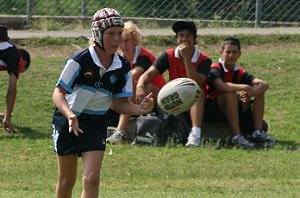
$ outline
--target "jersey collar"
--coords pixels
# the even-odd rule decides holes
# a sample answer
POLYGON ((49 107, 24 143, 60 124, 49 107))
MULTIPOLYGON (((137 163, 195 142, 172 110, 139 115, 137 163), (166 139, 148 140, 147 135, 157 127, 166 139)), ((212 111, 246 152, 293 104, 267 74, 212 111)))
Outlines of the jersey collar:
MULTIPOLYGON (((194 53, 191 60, 192 63, 196 63, 200 56, 201 55, 199 50, 194 47, 194 53)), ((177 46, 174 53, 175 53, 175 57, 179 59, 181 59, 179 51, 179 46, 177 46)))
MULTIPOLYGON (((117 53, 115 53, 113 57, 113 59, 112 63, 108 69, 107 71, 118 69, 122 67, 122 63, 117 53)), ((106 70, 106 69, 101 63, 98 57, 94 47, 93 46, 89 46, 89 51, 91 55, 92 59, 95 64, 101 68, 106 70)))
MULTIPOLYGON (((219 60, 219 64, 220 62, 225 72, 230 72, 225 66, 224 62, 220 57, 219 60)), ((237 71, 239 69, 237 64, 235 64, 234 69, 233 71, 237 71)))

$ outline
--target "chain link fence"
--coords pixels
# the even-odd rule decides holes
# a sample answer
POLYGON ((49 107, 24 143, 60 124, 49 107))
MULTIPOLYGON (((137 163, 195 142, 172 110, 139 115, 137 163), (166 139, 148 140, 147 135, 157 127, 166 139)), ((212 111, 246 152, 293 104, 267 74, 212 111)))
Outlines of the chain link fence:
POLYGON ((240 22, 252 24, 259 26, 262 24, 269 24, 287 25, 300 26, 300 0, 125 0, 39 0, 0 0, 0 15, 25 15, 29 19, 34 16, 75 16, 88 17, 92 16, 94 12, 103 7, 111 7, 116 9, 125 17, 140 18, 152 20, 159 19, 189 19, 198 20, 202 22, 224 22, 233 23, 240 22))

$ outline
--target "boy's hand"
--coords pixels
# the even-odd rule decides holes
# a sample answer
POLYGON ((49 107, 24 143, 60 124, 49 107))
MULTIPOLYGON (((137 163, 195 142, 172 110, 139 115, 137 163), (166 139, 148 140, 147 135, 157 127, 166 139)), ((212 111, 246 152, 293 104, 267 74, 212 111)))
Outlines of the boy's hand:
POLYGON ((15 133, 15 131, 10 120, 4 119, 3 120, 3 126, 6 132, 11 133, 9 134, 15 133))
POLYGON ((187 42, 184 42, 179 45, 179 49, 181 57, 185 60, 191 60, 194 52, 194 46, 189 46, 187 42))
POLYGON ((148 95, 141 101, 140 106, 141 111, 140 114, 145 114, 150 112, 154 107, 154 100, 152 96, 153 96, 153 93, 152 92, 148 95))
POLYGON ((242 102, 246 102, 250 101, 250 97, 248 95, 245 91, 241 91, 239 94, 239 98, 242 102))
POLYGON ((68 117, 69 129, 69 133, 75 132, 73 133, 77 136, 81 135, 79 134, 84 132, 82 130, 82 129, 79 128, 79 125, 77 117, 75 114, 73 114, 68 117))
POLYGON ((136 103, 139 104, 142 102, 145 97, 145 88, 146 87, 137 85, 136 88, 136 94, 135 92, 136 98, 136 103))
POLYGON ((251 86, 247 85, 245 85, 244 89, 240 92, 245 92, 246 95, 250 98, 255 95, 255 94, 251 86))

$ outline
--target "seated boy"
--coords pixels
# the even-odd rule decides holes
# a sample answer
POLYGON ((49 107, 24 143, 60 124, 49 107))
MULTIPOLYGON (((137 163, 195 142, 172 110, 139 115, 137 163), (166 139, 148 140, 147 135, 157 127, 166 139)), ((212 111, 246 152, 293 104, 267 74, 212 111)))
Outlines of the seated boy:
POLYGON ((269 87, 265 81, 259 79, 248 73, 241 67, 236 64, 241 55, 241 49, 240 42, 237 38, 229 37, 224 40, 221 52, 222 57, 218 63, 212 63, 210 75, 208 82, 208 89, 206 97, 205 112, 205 116, 217 118, 216 117, 224 116, 228 122, 233 134, 231 141, 232 145, 242 148, 251 148, 255 146, 255 143, 262 145, 266 145, 270 146, 275 144, 276 139, 262 130, 264 112, 265 94, 269 87), (253 125, 254 132, 251 135, 251 139, 246 139, 242 133, 239 124, 239 105, 244 113, 252 107, 253 125), (216 115, 207 115, 212 113, 216 115))

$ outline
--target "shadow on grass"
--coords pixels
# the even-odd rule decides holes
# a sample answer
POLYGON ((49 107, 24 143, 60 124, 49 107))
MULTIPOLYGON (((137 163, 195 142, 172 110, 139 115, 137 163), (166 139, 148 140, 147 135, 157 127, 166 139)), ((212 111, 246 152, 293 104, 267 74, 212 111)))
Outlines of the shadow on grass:
MULTIPOLYGON (((253 148, 255 150, 260 150, 276 148, 277 149, 291 151, 291 152, 294 151, 298 150, 299 147, 300 149, 300 142, 296 142, 295 140, 278 140, 275 145, 271 146, 258 145, 253 148)), ((225 138, 217 138, 219 139, 214 138, 210 138, 202 139, 201 145, 204 146, 212 146, 216 148, 217 149, 232 149, 234 148, 230 141, 229 137, 225 138)))
MULTIPOLYGON (((36 130, 31 129, 33 128, 27 127, 22 126, 14 125, 14 127, 17 132, 16 132, 12 134, 8 134, 0 137, 0 140, 3 139, 23 138, 36 139, 46 139, 51 138, 52 133, 47 133, 49 134, 39 132, 36 130)), ((3 130, 1 130, 1 133, 8 133, 3 130)))
POLYGON ((284 148, 285 148, 289 151, 293 151, 297 150, 300 146, 300 142, 297 142, 293 140, 292 142, 291 140, 283 141, 279 140, 277 143, 279 145, 283 147, 284 148))

